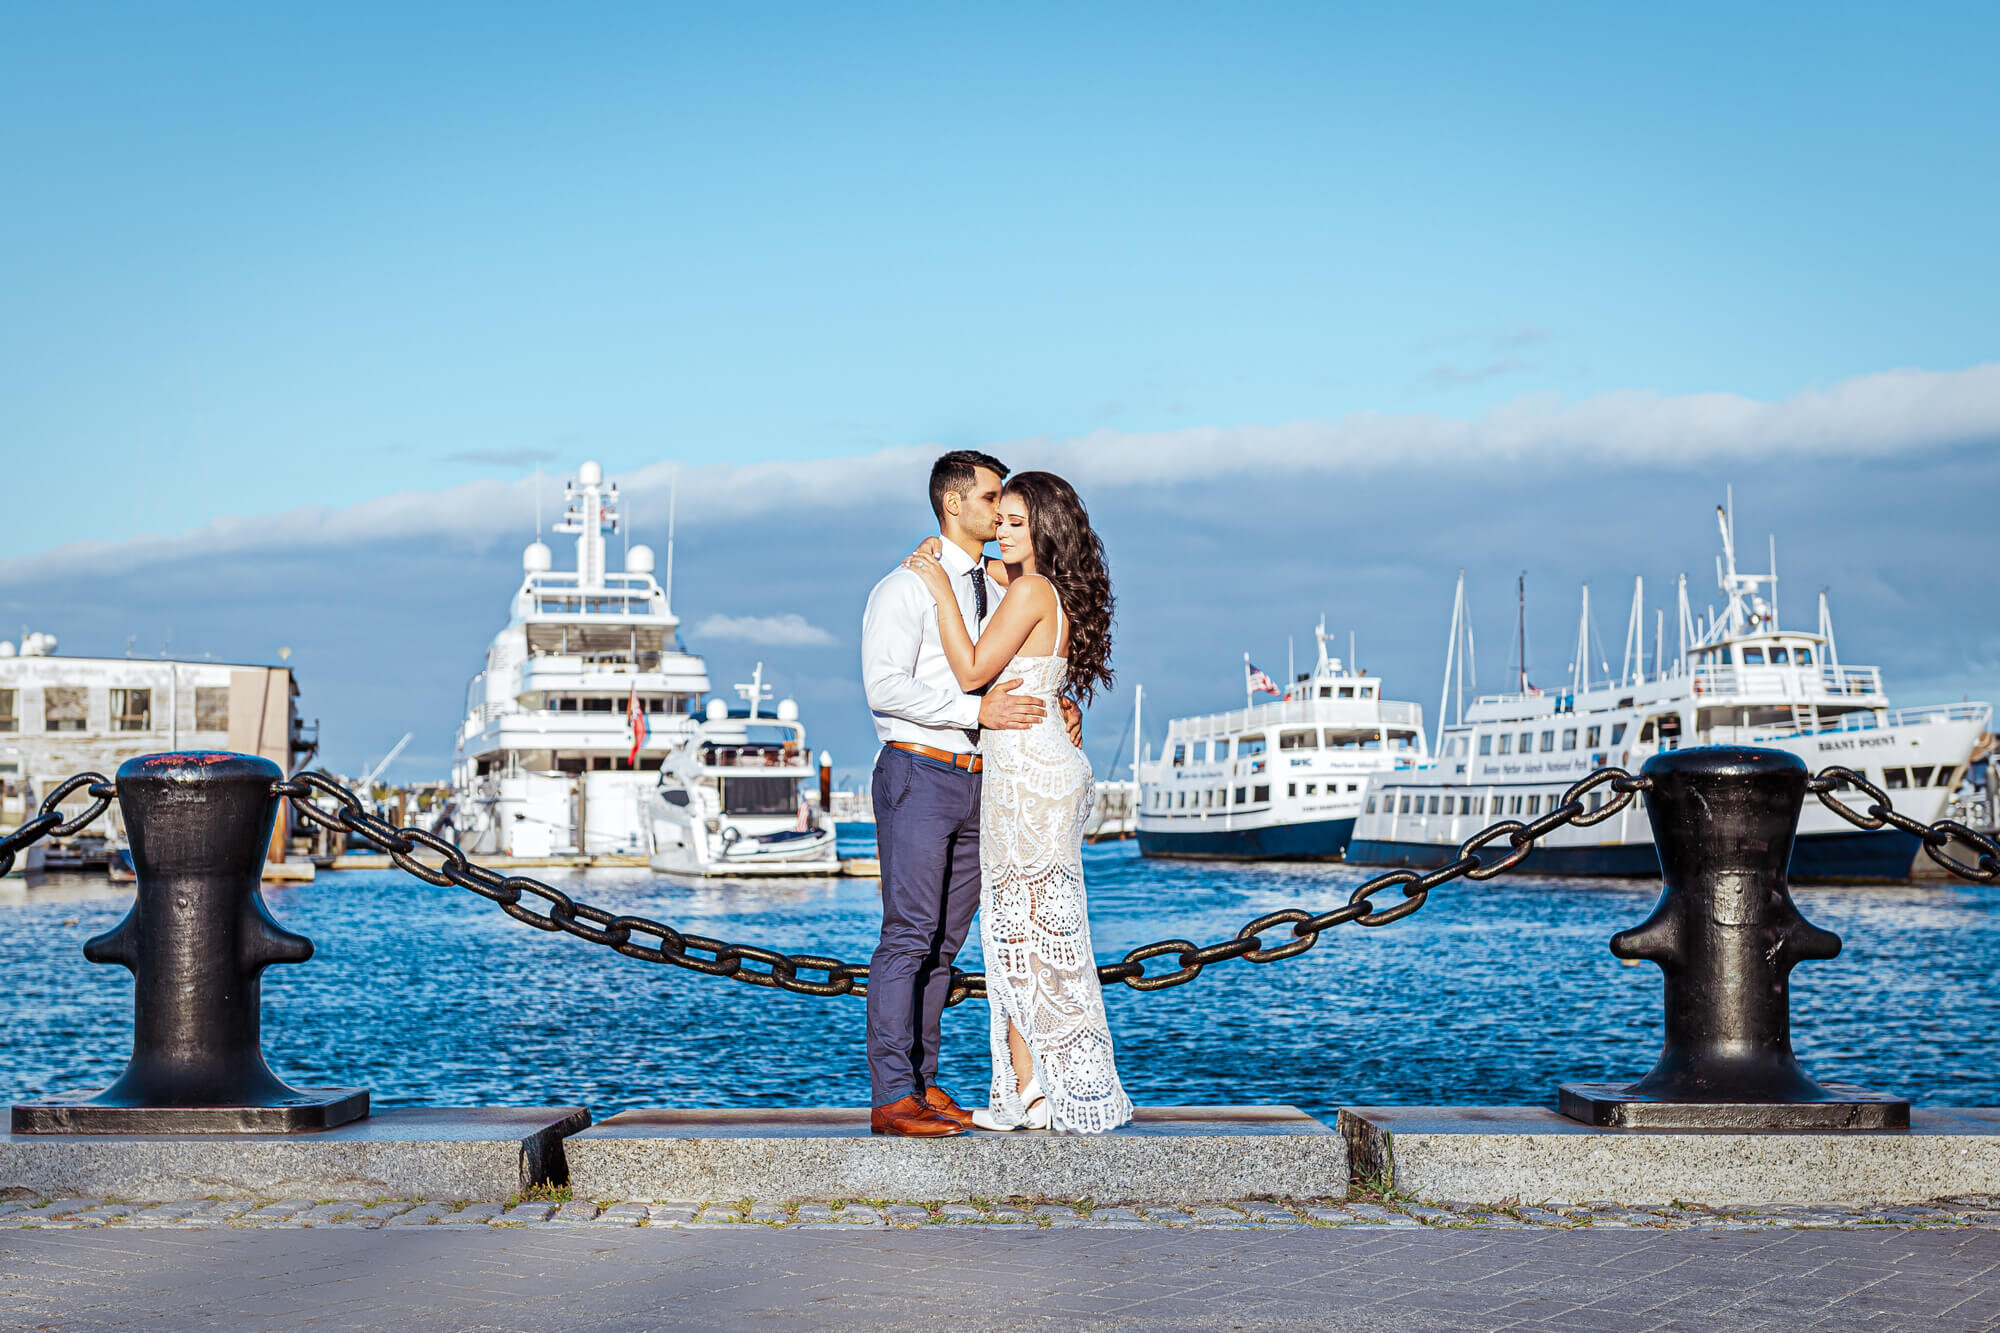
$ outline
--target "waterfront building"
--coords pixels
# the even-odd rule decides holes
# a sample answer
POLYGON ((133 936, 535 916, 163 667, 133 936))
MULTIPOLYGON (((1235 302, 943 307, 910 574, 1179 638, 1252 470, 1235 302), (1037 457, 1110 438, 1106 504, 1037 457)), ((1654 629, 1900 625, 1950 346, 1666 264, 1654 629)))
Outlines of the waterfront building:
MULTIPOLYGON (((1731 516, 1718 509, 1723 548, 1717 576, 1727 604, 1721 615, 1694 617, 1683 576, 1678 585, 1678 651, 1669 659, 1664 652, 1664 611, 1655 620, 1651 669, 1646 663, 1643 584, 1635 586, 1622 669, 1610 680, 1594 673, 1587 587, 1571 681, 1562 689, 1535 688, 1520 667, 1511 693, 1477 697, 1440 730, 1434 763, 1381 776, 1372 784, 1348 856, 1362 864, 1431 868, 1455 859, 1460 842, 1500 818, 1530 821, 1556 806, 1566 788, 1599 767, 1614 766, 1635 772, 1654 754, 1686 745, 1748 745, 1794 752, 1815 772, 1833 763, 1850 767, 1884 789, 1901 812, 1926 823, 1937 820, 1960 783, 1993 710, 1981 702, 1892 709, 1879 667, 1841 663, 1824 591, 1816 632, 1780 628, 1775 567, 1764 576, 1739 573, 1731 516)), ((1893 828, 1864 832, 1812 800, 1806 801, 1790 868, 1797 880, 1898 880, 1910 877, 1919 841, 1893 828)), ((1520 868, 1527 873, 1653 877, 1660 873, 1648 816, 1637 800, 1604 823, 1553 829, 1520 868)), ((1457 650, 1465 629, 1462 578, 1451 643, 1457 650)), ((1600 789, 1587 798, 1594 810, 1612 795, 1600 789)), ((1453 654, 1447 653, 1447 693, 1453 686, 1453 654)))
POLYGON ((1171 721, 1163 753, 1138 763, 1137 835, 1142 855, 1231 859, 1327 859, 1344 855, 1371 776, 1420 766, 1429 759, 1420 705, 1384 698, 1382 681, 1329 654, 1324 622, 1316 630, 1318 658, 1312 672, 1301 674, 1281 701, 1171 721))
MULTIPOLYGON (((189 749, 233 751, 267 758, 289 773, 307 764, 317 752, 317 725, 300 721, 298 682, 290 667, 166 659, 59 656, 55 635, 29 632, 19 643, 0 642, 0 823, 16 827, 51 788, 77 772, 96 771, 111 777, 124 761, 144 754, 189 749)), ((123 841, 116 805, 82 837, 123 841)), ((78 814, 90 801, 80 792, 64 808, 78 814)), ((282 848, 286 824, 281 814, 273 850, 282 848)))

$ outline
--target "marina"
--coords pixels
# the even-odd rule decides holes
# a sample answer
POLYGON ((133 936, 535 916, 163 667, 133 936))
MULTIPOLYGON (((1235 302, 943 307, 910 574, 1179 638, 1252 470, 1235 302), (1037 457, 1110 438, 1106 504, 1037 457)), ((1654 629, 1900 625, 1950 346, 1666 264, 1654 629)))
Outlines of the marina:
MULTIPOLYGON (((1820 593, 1818 628, 1809 632, 1780 627, 1774 552, 1771 573, 1739 572, 1733 520, 1727 508, 1717 508, 1722 548, 1716 575, 1726 604, 1721 613, 1695 618, 1684 575, 1677 587, 1677 646, 1666 650, 1664 609, 1654 617, 1650 668, 1643 582, 1635 584, 1621 669, 1597 672, 1587 587, 1567 688, 1532 687, 1525 666, 1516 667, 1516 691, 1464 700, 1470 630, 1461 575, 1445 672, 1445 698, 1457 701, 1448 725, 1441 716, 1435 759, 1378 779, 1359 818, 1348 858, 1359 864, 1432 868, 1453 860, 1462 841, 1501 817, 1528 821, 1554 808, 1566 787, 1605 765, 1635 771, 1652 755, 1693 745, 1751 745, 1795 754, 1814 772, 1836 763, 1860 772, 1920 822, 1936 820, 1965 781, 1993 713, 1984 701, 1893 709, 1878 667, 1841 663, 1826 593, 1820 593)), ((1895 881, 1912 876, 1918 839, 1897 829, 1859 830, 1815 803, 1807 803, 1791 863, 1794 879, 1809 881, 1895 881)), ((1605 823, 1556 830, 1533 854, 1532 869, 1545 874, 1652 877, 1660 873, 1646 816, 1636 803, 1605 823)), ((1592 811, 1606 798, 1602 791, 1590 795, 1592 811)))

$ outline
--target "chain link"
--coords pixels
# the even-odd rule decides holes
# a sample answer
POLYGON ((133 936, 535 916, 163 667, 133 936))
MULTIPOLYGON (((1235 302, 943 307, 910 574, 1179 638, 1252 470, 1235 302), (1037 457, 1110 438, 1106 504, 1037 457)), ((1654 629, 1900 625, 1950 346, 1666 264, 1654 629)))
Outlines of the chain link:
POLYGON ((1949 873, 1970 881, 1982 883, 2000 882, 2000 842, 1956 820, 1941 820, 1929 825, 1897 812, 1886 792, 1849 767, 1835 765, 1825 769, 1809 780, 1808 787, 1828 809, 1858 828, 1871 831, 1890 826, 1919 838, 1926 856, 1949 873), (1872 798, 1865 815, 1840 800, 1835 792, 1850 785, 1872 798), (1977 852, 1977 864, 1969 865, 1950 855, 1946 850, 1955 839, 1977 852))
MULTIPOLYGON (((471 862, 462 849, 434 833, 400 827, 367 812, 358 796, 322 772, 305 772, 274 787, 308 823, 357 836, 389 855, 393 864, 428 883, 461 887, 497 903, 512 918, 541 930, 569 934, 639 960, 675 966, 756 986, 815 996, 866 995, 867 966, 816 955, 791 954, 684 933, 663 922, 595 907, 531 877, 501 874, 471 862), (420 848, 443 858, 434 867, 416 858, 420 848), (537 899, 548 906, 539 912, 523 898, 537 899), (317 803, 315 793, 332 800, 331 807, 317 803)), ((1461 878, 1488 879, 1521 862, 1547 834, 1567 825, 1589 826, 1614 816, 1651 784, 1620 769, 1605 767, 1574 784, 1548 812, 1530 823, 1504 819, 1467 839, 1450 862, 1428 872, 1395 868, 1356 887, 1342 906, 1317 914, 1294 908, 1265 914, 1246 923, 1233 937, 1203 947, 1185 939, 1164 940, 1133 949, 1117 962, 1098 965, 1099 981, 1151 992, 1191 982, 1210 964, 1238 959, 1261 964, 1297 956, 1315 947, 1322 933, 1342 924, 1382 927, 1422 909, 1431 890, 1461 878), (1614 795, 1593 811, 1584 804, 1584 795, 1608 783, 1614 795), (1489 863, 1477 853, 1504 837, 1510 850, 1489 863), (1153 958, 1173 958, 1175 968, 1148 976, 1145 964, 1153 958), (1376 895, 1399 887, 1403 898, 1387 906, 1374 905, 1376 895), (1289 926, 1289 937, 1267 944, 1263 936, 1289 926)), ((947 1005, 986 996, 985 974, 954 969, 947 1005)))
POLYGON ((45 837, 72 837, 101 816, 115 797, 115 788, 107 778, 94 772, 85 772, 69 778, 52 790, 42 802, 37 814, 12 832, 0 837, 0 877, 12 871, 17 854, 45 837), (62 802, 79 789, 87 790, 93 801, 83 814, 66 821, 58 810, 62 802))

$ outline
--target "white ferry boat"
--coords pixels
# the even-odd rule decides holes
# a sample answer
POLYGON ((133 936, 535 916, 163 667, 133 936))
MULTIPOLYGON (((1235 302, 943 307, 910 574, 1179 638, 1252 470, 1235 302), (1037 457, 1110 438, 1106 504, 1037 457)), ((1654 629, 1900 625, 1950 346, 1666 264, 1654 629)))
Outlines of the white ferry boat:
POLYGON ((1324 622, 1317 628, 1318 659, 1313 671, 1300 677, 1280 701, 1228 712, 1172 720, 1162 755, 1139 763, 1137 833, 1142 856, 1220 859, 1324 859, 1344 856, 1371 776, 1415 769, 1429 759, 1419 704, 1384 699, 1382 682, 1328 654, 1324 622))
MULTIPOLYGON (((1892 710, 1877 667, 1840 664, 1824 592, 1817 633, 1780 628, 1775 574, 1739 574, 1730 513, 1718 508, 1723 545, 1717 576, 1728 606, 1722 615, 1697 621, 1689 609, 1685 576, 1679 580, 1679 653, 1663 662, 1664 613, 1655 622, 1652 672, 1645 671, 1643 585, 1635 588, 1624 667, 1614 680, 1591 678, 1587 590, 1577 658, 1569 689, 1481 697, 1442 731, 1434 764, 1381 777, 1370 790, 1348 857, 1362 864, 1431 868, 1449 861, 1462 840, 1499 818, 1530 820, 1554 806, 1567 786, 1599 767, 1613 765, 1635 772, 1653 753, 1687 744, 1741 744, 1790 751, 1815 771, 1835 762, 1853 768, 1887 790, 1899 810, 1927 823, 1936 819, 1962 779, 1976 742, 1992 718, 1987 702, 1892 710)), ((1863 832, 1808 799, 1790 865, 1795 880, 1906 880, 1912 873, 1918 840, 1893 829, 1863 832)), ((1647 814, 1636 801, 1611 820, 1588 828, 1564 827, 1549 835, 1520 867, 1526 873, 1654 877, 1660 873, 1647 814)), ((1592 808, 1609 796, 1602 790, 1591 795, 1592 808)))
POLYGON ((693 734, 709 684, 704 662, 681 645, 670 603, 672 536, 668 548, 668 587, 654 577, 654 551, 642 544, 628 548, 624 573, 607 572, 605 533, 620 531, 617 484, 605 485, 598 464, 586 462, 565 489, 567 510, 553 531, 576 536, 576 570, 555 571, 549 547, 538 539, 523 552, 524 579, 513 600, 509 621, 488 646, 485 667, 470 683, 453 769, 458 833, 468 849, 478 854, 536 858, 563 855, 644 854, 649 846, 649 806, 664 756, 693 734))
POLYGON ((805 784, 817 778, 795 700, 778 701, 774 714, 761 710, 768 693, 760 661, 749 683, 737 686, 748 706, 732 709, 720 698, 709 700, 705 720, 666 757, 649 805, 650 865, 655 871, 696 876, 835 875, 841 873, 833 814, 813 808, 805 784))

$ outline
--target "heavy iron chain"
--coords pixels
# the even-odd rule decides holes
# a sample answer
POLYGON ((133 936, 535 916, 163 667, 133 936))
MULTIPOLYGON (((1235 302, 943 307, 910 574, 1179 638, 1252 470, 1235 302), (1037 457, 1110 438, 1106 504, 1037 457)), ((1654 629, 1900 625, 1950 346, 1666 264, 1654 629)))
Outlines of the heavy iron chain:
POLYGON ((12 832, 0 836, 0 877, 11 871, 18 853, 45 837, 67 837, 75 835, 103 814, 115 797, 115 789, 110 780, 95 772, 86 772, 71 777, 53 789, 40 805, 38 813, 12 832), (94 801, 83 814, 66 822, 58 808, 64 800, 79 789, 86 789, 94 801))
MULTIPOLYGON (((431 884, 460 886, 499 904, 508 915, 538 929, 568 934, 643 961, 677 966, 758 986, 814 996, 865 995, 868 966, 817 955, 793 954, 691 934, 650 918, 607 911, 527 876, 504 875, 473 863, 457 845, 429 831, 401 827, 367 812, 358 796, 324 773, 305 772, 274 787, 306 821, 328 829, 353 833, 388 854, 394 865, 431 884), (417 859, 421 849, 443 858, 437 867, 417 859), (524 896, 547 903, 546 912, 522 904, 524 896), (332 809, 315 802, 314 792, 332 798, 332 809), (658 941, 657 947, 640 942, 640 935, 658 941)), ((1422 909, 1431 890, 1458 879, 1488 880, 1519 864, 1548 833, 1567 824, 1586 828, 1620 813, 1651 781, 1616 768, 1603 768, 1576 782, 1548 812, 1530 822, 1503 819, 1461 843, 1453 860, 1427 873, 1396 868, 1354 888, 1345 905, 1318 914, 1295 908, 1265 914, 1246 923, 1233 937, 1207 946, 1176 938, 1145 945, 1097 969, 1101 983, 1121 982, 1139 991, 1156 991, 1190 982, 1209 964, 1239 958, 1261 964, 1294 957, 1313 948, 1323 931, 1350 923, 1379 928, 1422 909), (1582 797, 1607 783, 1615 795, 1596 809, 1587 809, 1582 797), (1370 900, 1390 887, 1402 889, 1402 901, 1377 909, 1370 900), (1177 968, 1148 977, 1145 962, 1172 955, 1177 968), (1504 838, 1510 849, 1489 863, 1477 853, 1504 838), (1290 926, 1289 938, 1267 946, 1262 936, 1281 926, 1290 926)), ((985 974, 954 969, 948 1005, 986 996, 985 974)))
POLYGON ((1835 765, 1824 769, 1808 781, 1808 788, 1830 810, 1854 826, 1871 831, 1890 826, 1920 838, 1925 854, 1935 863, 1955 876, 1974 882, 1993 883, 2000 879, 2000 843, 1956 820, 1941 820, 1928 826, 1896 811, 1887 793, 1850 768, 1835 765), (1873 799, 1864 815, 1839 800, 1835 792, 1851 785, 1873 799), (1977 852, 1977 865, 1963 863, 1944 850, 1956 839, 1977 852))

